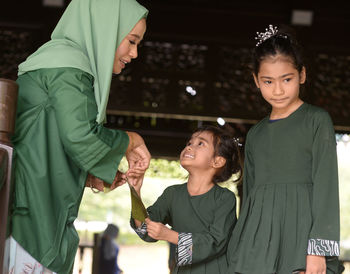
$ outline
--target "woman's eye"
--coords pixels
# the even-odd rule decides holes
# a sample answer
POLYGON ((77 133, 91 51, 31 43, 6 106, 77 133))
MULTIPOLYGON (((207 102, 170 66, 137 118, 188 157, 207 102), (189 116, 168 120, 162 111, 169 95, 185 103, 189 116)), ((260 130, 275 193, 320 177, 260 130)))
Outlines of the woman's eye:
POLYGON ((264 83, 268 85, 272 83, 272 81, 268 80, 264 81, 264 83))
POLYGON ((130 44, 135 45, 137 43, 135 41, 131 40, 129 40, 130 44))
POLYGON ((201 140, 198 144, 200 146, 202 146, 204 144, 201 140))
POLYGON ((291 81, 291 78, 288 78, 284 79, 285 82, 287 82, 291 81))

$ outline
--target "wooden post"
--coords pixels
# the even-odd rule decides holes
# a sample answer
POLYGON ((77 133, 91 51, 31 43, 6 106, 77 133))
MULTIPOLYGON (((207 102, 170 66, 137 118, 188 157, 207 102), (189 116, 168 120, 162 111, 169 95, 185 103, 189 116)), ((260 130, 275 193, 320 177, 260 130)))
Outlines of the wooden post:
POLYGON ((0 78, 0 274, 4 274, 8 272, 7 258, 4 260, 5 255, 10 251, 5 249, 5 243, 7 235, 9 231, 9 225, 8 216, 10 199, 11 177, 12 164, 13 148, 10 139, 11 136, 14 132, 18 90, 18 86, 15 81, 0 78))
POLYGON ((101 249, 100 251, 101 237, 99 233, 94 233, 93 251, 92 262, 92 274, 99 274, 99 260, 101 249))

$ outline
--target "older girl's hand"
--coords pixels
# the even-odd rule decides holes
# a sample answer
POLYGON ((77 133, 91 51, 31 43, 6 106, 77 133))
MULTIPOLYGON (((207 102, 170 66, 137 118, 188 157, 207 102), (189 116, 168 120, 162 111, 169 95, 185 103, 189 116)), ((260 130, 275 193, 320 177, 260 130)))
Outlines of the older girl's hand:
POLYGON ((305 274, 326 274, 326 261, 324 256, 311 255, 307 255, 306 260, 306 269, 305 274))

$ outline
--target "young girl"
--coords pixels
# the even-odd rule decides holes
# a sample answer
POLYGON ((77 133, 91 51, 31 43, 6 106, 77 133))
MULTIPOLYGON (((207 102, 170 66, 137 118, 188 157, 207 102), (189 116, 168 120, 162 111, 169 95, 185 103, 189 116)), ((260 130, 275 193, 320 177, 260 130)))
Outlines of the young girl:
MULTIPOLYGON (((131 224, 139 236, 146 241, 164 240, 177 245, 176 252, 176 266, 173 273, 183 273, 214 274, 227 273, 227 264, 225 254, 230 234, 236 221, 236 203, 234 193, 216 184, 228 180, 233 173, 240 172, 239 153, 236 143, 233 137, 216 127, 206 126, 196 130, 188 143, 181 153, 180 158, 180 163, 189 173, 188 182, 184 184, 171 186, 167 188, 154 204, 147 209, 149 216, 145 223, 132 219, 131 224), (172 229, 167 228, 166 224, 170 225, 172 229)), ((140 195, 141 182, 135 188, 140 195)))
POLYGON ((246 138, 243 190, 243 204, 239 220, 232 234, 227 253, 229 265, 229 273, 259 274, 322 273, 338 273, 337 258, 339 254, 339 206, 336 144, 334 131, 331 119, 326 111, 318 107, 307 104, 299 98, 299 89, 306 79, 306 70, 302 60, 299 46, 289 33, 280 31, 276 27, 270 26, 265 33, 258 34, 258 42, 254 51, 254 80, 263 97, 272 107, 270 115, 251 128, 246 138))

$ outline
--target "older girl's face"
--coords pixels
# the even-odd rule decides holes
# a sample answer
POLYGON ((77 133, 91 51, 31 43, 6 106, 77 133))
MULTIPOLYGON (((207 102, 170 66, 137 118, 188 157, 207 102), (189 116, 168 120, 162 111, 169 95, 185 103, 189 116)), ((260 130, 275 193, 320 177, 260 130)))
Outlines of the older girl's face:
POLYGON ((115 53, 113 68, 113 73, 118 74, 125 68, 126 64, 130 63, 132 59, 137 58, 138 54, 137 48, 139 44, 142 40, 146 29, 146 19, 141 19, 134 27, 129 33, 122 41, 118 47, 115 53))
POLYGON ((293 106, 300 104, 301 100, 299 97, 299 92, 300 84, 304 84, 306 77, 305 68, 300 72, 296 69, 291 61, 287 58, 280 55, 268 58, 261 62, 259 71, 257 76, 254 73, 254 79, 257 86, 260 90, 265 100, 272 106, 272 110, 282 110, 287 111, 296 107, 293 106))

